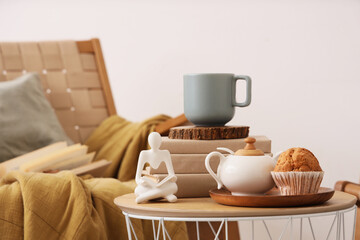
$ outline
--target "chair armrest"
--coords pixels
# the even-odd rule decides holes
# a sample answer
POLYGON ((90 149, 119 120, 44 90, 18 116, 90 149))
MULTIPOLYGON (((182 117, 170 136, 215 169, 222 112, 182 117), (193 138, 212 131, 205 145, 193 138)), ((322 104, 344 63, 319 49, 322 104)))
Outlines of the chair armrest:
POLYGON ((353 195, 357 197, 358 200, 356 204, 358 205, 356 206, 360 206, 360 184, 355 183, 346 181, 337 181, 334 188, 338 191, 342 191, 353 195))
POLYGON ((172 118, 164 122, 157 125, 155 129, 155 131, 162 135, 163 136, 168 134, 170 128, 178 126, 183 124, 187 122, 188 121, 185 116, 185 113, 174 118, 172 118))

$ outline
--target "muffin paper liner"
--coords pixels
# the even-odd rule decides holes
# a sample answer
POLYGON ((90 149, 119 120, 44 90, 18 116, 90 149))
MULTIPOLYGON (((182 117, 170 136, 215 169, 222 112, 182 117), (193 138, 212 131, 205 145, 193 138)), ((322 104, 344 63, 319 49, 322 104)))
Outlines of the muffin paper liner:
POLYGON ((273 179, 280 191, 281 195, 299 195, 313 193, 317 193, 320 187, 323 177, 324 173, 323 171, 305 172, 276 172, 272 171, 271 174, 273 179))

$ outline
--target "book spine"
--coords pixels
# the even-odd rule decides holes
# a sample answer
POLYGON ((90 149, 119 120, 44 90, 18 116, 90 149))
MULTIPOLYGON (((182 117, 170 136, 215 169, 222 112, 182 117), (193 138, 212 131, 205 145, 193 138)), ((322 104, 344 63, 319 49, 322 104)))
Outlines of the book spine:
MULTIPOLYGON (((208 172, 205 167, 205 159, 207 155, 208 154, 171 154, 171 159, 175 174, 179 174, 202 173, 208 173, 208 172)), ((165 164, 161 164, 157 169, 150 168, 149 173, 152 174, 165 174, 168 172, 166 168, 165 164)), ((216 172, 220 160, 218 157, 214 157, 210 162, 212 169, 216 172)))
MULTIPOLYGON (((174 170, 175 174, 199 174, 208 173, 205 167, 205 159, 208 154, 171 154, 172 163, 174 170)), ((167 174, 168 172, 166 168, 165 164, 160 164, 160 166, 156 169, 149 167, 147 172, 150 174, 167 174)), ((210 166, 216 174, 220 160, 218 156, 214 156, 210 161, 210 166)), ((271 152, 264 155, 272 156, 271 152)), ((224 154, 224 156, 228 156, 228 154, 224 154)))
MULTIPOLYGON (((177 178, 177 179, 176 183, 178 187, 178 191, 175 195, 179 198, 200 197, 209 197, 209 190, 215 188, 216 188, 217 184, 210 174, 176 174, 177 178)), ((160 181, 165 178, 168 174, 158 174, 160 175, 156 175, 159 179, 160 181)))
MULTIPOLYGON (((243 139, 237 139, 215 140, 188 140, 170 139, 166 137, 162 137, 162 144, 160 149, 167 150, 172 154, 207 154, 213 151, 217 151, 217 147, 223 147, 228 148, 234 152, 239 149, 244 148, 246 144, 243 139)), ((255 146, 256 148, 261 150, 265 153, 271 153, 271 140, 270 140, 264 136, 252 136, 256 139, 255 146)))

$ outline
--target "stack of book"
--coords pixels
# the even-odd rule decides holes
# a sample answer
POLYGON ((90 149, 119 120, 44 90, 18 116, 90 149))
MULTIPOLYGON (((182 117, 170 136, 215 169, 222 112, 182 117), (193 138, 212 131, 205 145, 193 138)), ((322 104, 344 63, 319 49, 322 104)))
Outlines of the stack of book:
MULTIPOLYGON (((167 137, 162 137, 162 144, 160 148, 161 149, 170 151, 173 166, 177 179, 178 191, 176 195, 178 197, 205 197, 209 196, 209 189, 217 187, 216 181, 209 174, 205 167, 205 159, 208 154, 213 151, 218 151, 216 147, 225 147, 235 152, 239 149, 244 148, 246 144, 244 141, 245 138, 237 139, 211 140, 194 140, 170 139, 167 137)), ((271 154, 271 142, 266 136, 253 136, 256 140, 255 145, 257 149, 261 149, 265 154, 271 154)), ((168 174, 165 164, 162 163, 157 169, 146 167, 146 173, 153 176, 159 180, 164 179, 168 174)), ((211 159, 210 164, 214 172, 216 173, 219 162, 215 157, 211 159)), ((222 152, 226 155, 228 153, 222 152)))
POLYGON ((94 162, 93 161, 96 152, 87 153, 88 147, 77 143, 68 147, 66 142, 58 142, 53 144, 4 162, 0 164, 0 177, 6 173, 11 171, 18 170, 25 172, 47 172, 51 173, 63 170, 69 170, 73 172, 77 175, 90 174, 96 177, 100 177, 109 165, 111 163, 106 160, 102 160, 94 162))

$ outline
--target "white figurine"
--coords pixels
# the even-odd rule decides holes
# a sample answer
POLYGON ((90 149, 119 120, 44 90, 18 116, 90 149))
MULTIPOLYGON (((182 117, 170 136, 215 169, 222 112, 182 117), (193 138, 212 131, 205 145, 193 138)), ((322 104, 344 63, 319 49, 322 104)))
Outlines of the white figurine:
POLYGON ((174 194, 177 192, 178 188, 176 184, 177 177, 176 176, 172 164, 170 153, 168 150, 160 150, 159 148, 161 145, 161 138, 160 134, 156 132, 152 132, 148 137, 148 142, 151 148, 150 150, 144 150, 140 152, 135 180, 137 184, 135 191, 136 197, 136 203, 141 203, 150 200, 160 198, 164 198, 170 202, 174 202, 178 199, 174 194), (158 183, 146 176, 141 176, 144 167, 147 162, 151 168, 157 169, 163 161, 166 165, 166 167, 168 172, 168 176, 158 183))

